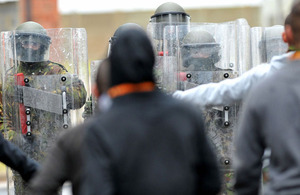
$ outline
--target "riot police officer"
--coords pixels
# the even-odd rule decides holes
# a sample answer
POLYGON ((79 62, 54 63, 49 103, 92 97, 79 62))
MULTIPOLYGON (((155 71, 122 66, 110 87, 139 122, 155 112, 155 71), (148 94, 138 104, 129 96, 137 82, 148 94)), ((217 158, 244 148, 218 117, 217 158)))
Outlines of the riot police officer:
POLYGON ((151 37, 155 52, 156 58, 156 63, 154 69, 154 73, 157 87, 166 91, 166 86, 165 88, 166 83, 170 83, 168 79, 165 79, 169 76, 164 74, 163 70, 167 68, 162 60, 164 56, 170 56, 170 58, 176 54, 176 50, 166 50, 165 48, 169 45, 176 45, 176 41, 173 35, 177 25, 182 25, 186 28, 180 28, 181 32, 177 34, 183 35, 178 38, 183 40, 184 35, 189 31, 190 17, 181 6, 176 3, 172 2, 167 2, 162 4, 156 9, 154 14, 151 17, 148 24, 147 29, 151 37))
MULTIPOLYGON (((1 40, 4 45, 3 53, 5 57, 1 62, 4 68, 3 99, 3 119, 4 124, 2 128, 7 132, 8 139, 17 145, 30 157, 39 162, 43 160, 47 153, 48 149, 62 130, 67 128, 72 124, 76 124, 77 111, 71 112, 82 107, 85 102, 87 94, 84 83, 78 76, 80 74, 71 74, 70 70, 70 66, 76 66, 79 62, 69 58, 75 55, 77 60, 82 60, 76 51, 81 50, 73 44, 70 52, 63 44, 74 43, 69 40, 65 40, 70 34, 62 29, 51 29, 47 30, 39 24, 35 22, 29 21, 18 26, 15 31, 1 33, 1 40), (69 65, 68 67, 50 60, 50 55, 55 59, 59 59, 69 65), (52 48, 53 52, 51 52, 50 44, 55 44, 57 48, 52 48), (59 37, 65 35, 67 37, 59 37)), ((24 186, 17 173, 13 172, 13 177, 15 194, 28 194, 27 187, 24 186)), ((74 31, 79 34, 81 31, 74 31)), ((10 175, 8 180, 11 180, 10 175)))
MULTIPOLYGON (((190 23, 190 17, 181 6, 175 3, 171 2, 161 4, 156 10, 153 16, 151 16, 148 27, 148 31, 150 31, 152 35, 152 38, 156 40, 163 40, 164 28, 168 25, 176 25, 184 24, 186 25, 190 23)), ((158 52, 162 49, 162 45, 157 45, 158 47, 156 48, 158 52)))
POLYGON ((191 70, 200 71, 213 71, 220 70, 215 65, 220 59, 220 44, 216 43, 215 39, 214 38, 209 32, 202 30, 196 30, 194 31, 190 31, 184 38, 182 42, 183 42, 181 47, 182 65, 183 67, 191 70))

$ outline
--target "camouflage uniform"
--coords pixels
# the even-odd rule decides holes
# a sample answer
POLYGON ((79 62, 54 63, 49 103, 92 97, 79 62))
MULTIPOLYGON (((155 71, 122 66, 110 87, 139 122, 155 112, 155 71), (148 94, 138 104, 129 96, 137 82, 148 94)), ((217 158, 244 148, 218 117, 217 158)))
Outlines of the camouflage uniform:
MULTIPOLYGON (((40 162, 44 159, 48 149, 55 140, 62 128, 63 115, 60 115, 37 109, 31 108, 31 122, 32 136, 26 136, 22 135, 21 130, 16 128, 18 125, 19 119, 15 117, 18 113, 18 108, 19 103, 15 101, 15 80, 12 72, 22 73, 30 80, 37 76, 42 76, 51 79, 50 75, 68 75, 68 71, 60 64, 49 61, 45 61, 43 62, 27 63, 21 62, 16 71, 10 70, 7 73, 5 92, 5 100, 7 100, 3 106, 1 102, 1 120, 5 124, 1 126, 2 130, 6 130, 9 141, 10 140, 18 146, 30 157, 40 162), (2 113, 2 106, 5 110, 4 115, 2 113)), ((86 91, 83 82, 77 78, 65 81, 67 97, 71 102, 68 106, 68 109, 79 109, 84 105, 86 98, 86 91)), ((19 174, 14 171, 14 178, 13 176, 15 191, 16 194, 26 194, 27 190, 19 174)), ((59 85, 50 90, 52 93, 61 94, 61 87, 59 85)), ((42 89, 46 87, 41 83, 35 82, 33 87, 36 89, 42 89)), ((54 81, 48 81, 52 85, 54 81)))

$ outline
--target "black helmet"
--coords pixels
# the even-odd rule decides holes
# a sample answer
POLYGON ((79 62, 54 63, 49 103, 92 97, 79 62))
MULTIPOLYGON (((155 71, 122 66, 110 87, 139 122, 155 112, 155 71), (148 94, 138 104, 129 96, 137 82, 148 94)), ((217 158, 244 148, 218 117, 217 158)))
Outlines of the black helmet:
POLYGON ((209 32, 202 30, 193 30, 188 33, 184 38, 182 42, 181 51, 182 60, 182 64, 184 67, 188 67, 194 64, 195 70, 214 70, 215 68, 215 63, 217 63, 220 59, 219 50, 220 52, 220 45, 216 42, 214 38, 209 32))
POLYGON ((15 32, 11 38, 12 38, 13 50, 15 46, 16 47, 16 51, 17 59, 24 62, 35 62, 46 61, 48 57, 49 46, 51 43, 51 38, 47 35, 46 31, 43 26, 35 22, 30 21, 28 22, 23 23, 16 28, 15 32))

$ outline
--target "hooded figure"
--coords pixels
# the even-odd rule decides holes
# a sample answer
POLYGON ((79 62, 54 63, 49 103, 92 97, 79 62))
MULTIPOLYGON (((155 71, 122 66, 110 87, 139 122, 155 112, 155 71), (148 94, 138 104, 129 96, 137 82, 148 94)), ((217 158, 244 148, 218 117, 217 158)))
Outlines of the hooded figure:
POLYGON ((101 193, 105 195, 112 194, 128 194, 135 195, 139 194, 148 195, 183 194, 187 195, 194 194, 218 194, 220 186, 219 170, 216 161, 216 156, 212 150, 205 134, 201 113, 191 105, 179 101, 155 89, 153 73, 155 58, 152 45, 147 35, 143 30, 135 29, 128 29, 123 32, 112 47, 112 51, 109 57, 111 64, 111 86, 108 91, 113 103, 110 109, 103 115, 96 116, 85 132, 83 149, 82 153, 85 160, 81 190, 81 194, 89 195, 101 193))
POLYGON ((113 86, 124 83, 138 83, 146 81, 154 82, 153 69, 154 64, 155 60, 153 49, 150 41, 147 36, 142 29, 129 29, 122 33, 117 40, 115 44, 118 46, 112 46, 112 52, 110 56, 111 66, 111 86, 113 86))

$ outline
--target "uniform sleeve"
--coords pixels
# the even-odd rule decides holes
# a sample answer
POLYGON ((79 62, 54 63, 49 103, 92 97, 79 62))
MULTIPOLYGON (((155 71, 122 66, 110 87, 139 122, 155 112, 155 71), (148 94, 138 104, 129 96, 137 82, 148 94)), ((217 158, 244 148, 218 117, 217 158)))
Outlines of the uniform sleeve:
POLYGON ((176 91, 173 95, 173 97, 195 103, 201 106, 213 106, 226 105, 230 105, 238 101, 242 100, 255 83, 259 80, 265 77, 270 69, 270 64, 263 64, 253 68, 240 76, 234 79, 227 79, 222 81, 218 83, 211 83, 200 85, 194 88, 184 91, 176 91))
POLYGON ((35 161, 27 157, 25 153, 23 153, 20 149, 10 142, 5 139, 0 134, 0 161, 11 168, 18 172, 25 181, 29 181, 35 174, 39 168, 39 164, 35 161))
POLYGON ((30 190, 33 192, 30 194, 39 195, 41 194, 46 195, 50 195, 57 194, 60 188, 68 178, 67 176, 68 174, 68 163, 71 163, 67 157, 68 153, 65 150, 62 143, 64 139, 64 138, 68 136, 68 134, 64 134, 53 147, 49 152, 42 167, 37 173, 36 177, 30 182, 30 190))
MULTIPOLYGON (((85 104, 87 96, 87 92, 84 85, 83 81, 79 79, 77 75, 73 75, 71 81, 66 80, 66 86, 67 98, 69 101, 70 102, 68 106, 71 109, 79 109, 85 104)), ((54 72, 51 74, 70 75, 63 65, 57 64, 55 65, 57 66, 52 66, 53 70, 50 71, 54 72)), ((57 92, 61 93, 61 89, 57 89, 57 92)))
POLYGON ((83 81, 81 80, 76 76, 74 76, 72 80, 72 88, 67 88, 67 92, 68 96, 72 96, 73 97, 69 97, 71 103, 70 108, 73 109, 79 109, 85 104, 87 96, 87 94, 83 81))
POLYGON ((18 103, 14 101, 14 87, 13 80, 9 77, 5 79, 7 83, 6 87, 3 89, 1 91, 1 95, 0 112, 0 118, 1 126, 0 126, 2 134, 3 133, 7 133, 9 141, 10 140, 12 140, 16 131, 14 127, 13 121, 15 117, 14 116, 16 115, 14 111, 14 108, 18 103), (3 94, 3 90, 5 91, 4 97, 3 94), (2 103, 5 102, 5 105, 2 103))
POLYGON ((258 194, 259 190, 261 174, 262 162, 262 158, 264 151, 264 143, 262 137, 262 123, 264 119, 262 117, 263 110, 263 106, 259 106, 257 99, 261 97, 256 91, 252 91, 249 97, 246 102, 241 118, 241 122, 237 131, 235 139, 235 147, 236 149, 234 165, 235 171, 235 187, 237 194, 242 195, 249 195, 258 194))
POLYGON ((3 96, 2 88, 2 84, 0 84, 0 129, 3 134, 4 129, 3 122, 4 122, 3 119, 3 101, 2 94, 3 96))

